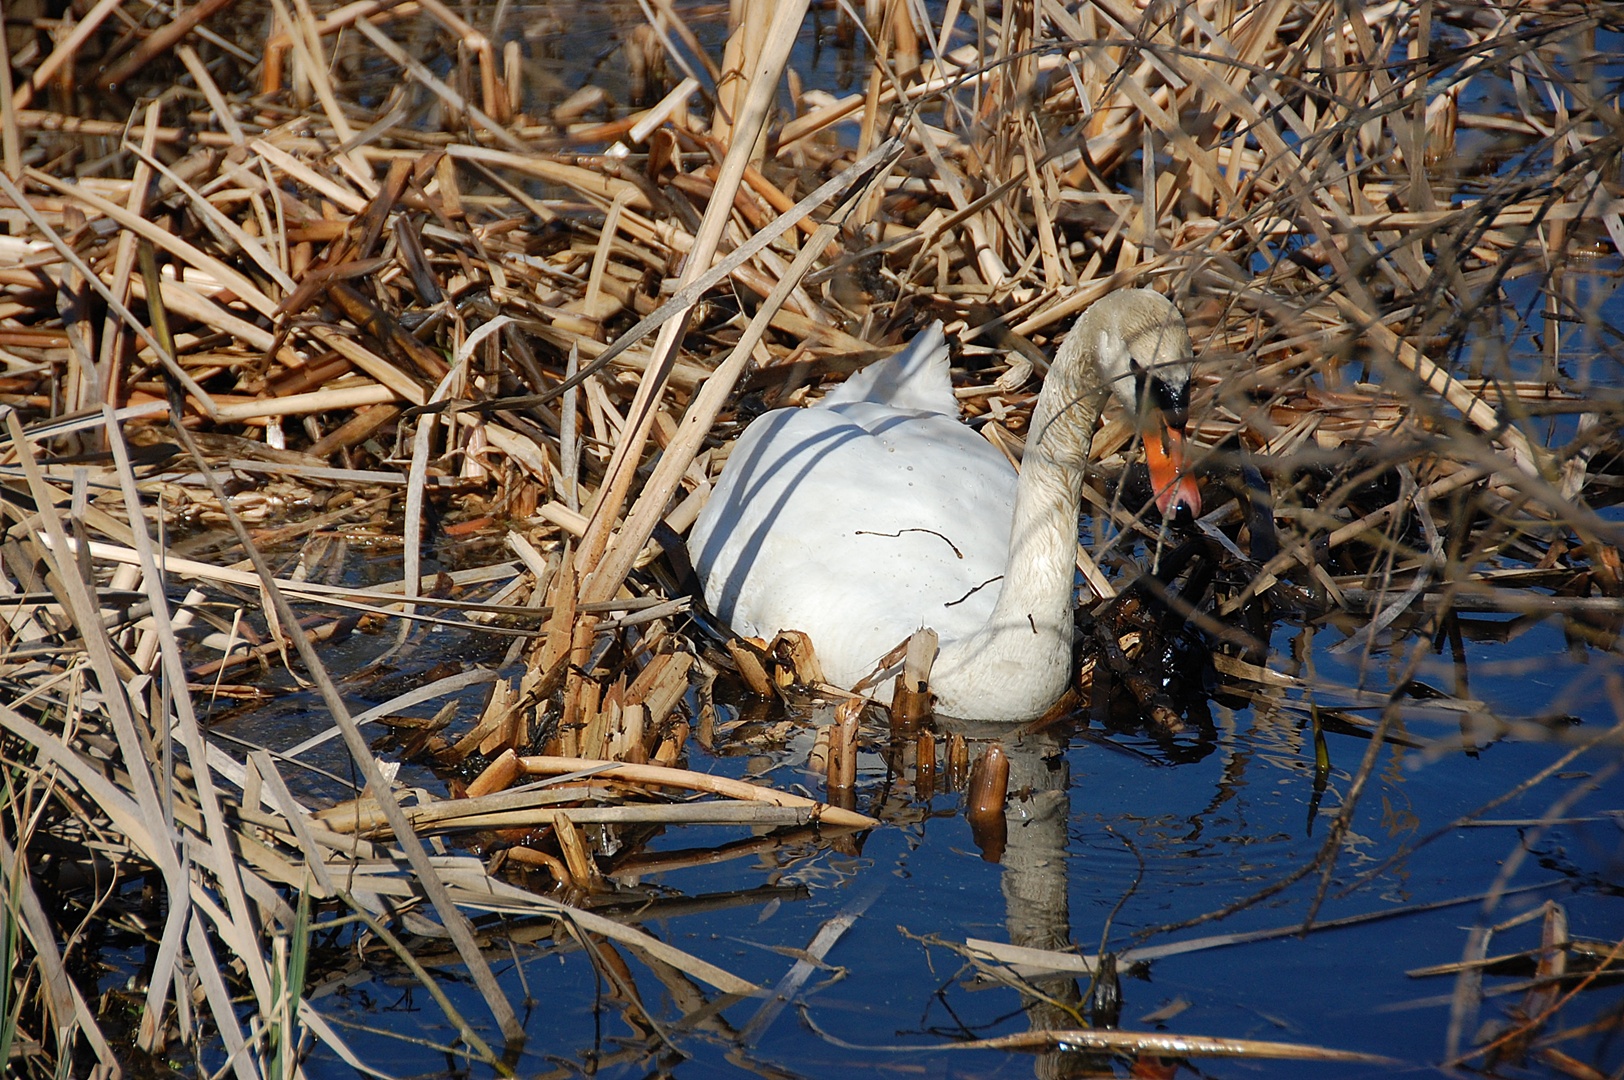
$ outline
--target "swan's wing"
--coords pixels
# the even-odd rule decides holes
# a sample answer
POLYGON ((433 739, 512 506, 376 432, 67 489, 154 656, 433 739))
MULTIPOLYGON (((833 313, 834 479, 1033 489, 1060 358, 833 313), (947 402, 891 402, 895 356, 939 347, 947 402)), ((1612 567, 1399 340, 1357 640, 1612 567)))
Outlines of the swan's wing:
POLYGON ((930 626, 948 640, 983 626, 996 599, 1007 556, 1015 472, 995 449, 957 421, 927 413, 904 414, 862 401, 830 409, 783 410, 760 417, 742 436, 691 535, 690 547, 709 605, 736 631, 768 637, 783 629, 808 632, 829 680, 848 686, 868 672, 874 661, 921 626, 930 626))
POLYGON ((957 420, 961 412, 951 387, 949 353, 941 323, 937 320, 922 332, 904 349, 855 373, 842 384, 831 391, 814 407, 824 408, 864 401, 906 410, 940 414, 957 420))

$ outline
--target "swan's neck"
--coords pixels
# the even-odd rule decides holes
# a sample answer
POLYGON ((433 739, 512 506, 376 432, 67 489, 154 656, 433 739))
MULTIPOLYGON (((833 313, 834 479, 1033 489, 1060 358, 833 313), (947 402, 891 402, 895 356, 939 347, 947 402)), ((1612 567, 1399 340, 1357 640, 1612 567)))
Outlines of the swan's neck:
MULTIPOLYGON (((1013 711, 1036 715, 1061 694, 1069 677, 1074 625, 1072 612, 1078 520, 1082 486, 1093 432, 1107 389, 1089 353, 1090 335, 1081 323, 1065 340, 1036 405, 1016 491, 1009 559, 994 610, 985 627, 962 639, 944 644, 938 664, 952 684, 962 679, 995 684, 1013 711)), ((953 701, 966 690, 939 680, 935 685, 941 711, 954 716, 953 701)))
MULTIPOLYGON (((1009 561, 991 623, 995 626, 1036 623, 1039 627, 1065 625, 1070 633, 1077 537, 1083 468, 1049 453, 1041 443, 1035 448, 1029 447, 1023 459, 1013 518, 1009 561)), ((1084 410, 1092 423, 1098 408, 1084 410)))

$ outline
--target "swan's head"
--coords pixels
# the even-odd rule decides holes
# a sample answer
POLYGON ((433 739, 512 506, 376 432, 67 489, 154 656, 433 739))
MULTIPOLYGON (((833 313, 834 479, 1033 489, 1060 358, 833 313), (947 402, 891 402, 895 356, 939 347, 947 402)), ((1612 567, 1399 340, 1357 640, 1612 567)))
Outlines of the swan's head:
POLYGON ((1193 347, 1183 318, 1167 297, 1146 289, 1120 289, 1098 300, 1085 313, 1074 332, 1083 334, 1083 346, 1091 351, 1096 370, 1131 414, 1139 419, 1157 505, 1164 518, 1171 519, 1186 508, 1192 516, 1200 514, 1200 493, 1187 468, 1184 451, 1193 347))

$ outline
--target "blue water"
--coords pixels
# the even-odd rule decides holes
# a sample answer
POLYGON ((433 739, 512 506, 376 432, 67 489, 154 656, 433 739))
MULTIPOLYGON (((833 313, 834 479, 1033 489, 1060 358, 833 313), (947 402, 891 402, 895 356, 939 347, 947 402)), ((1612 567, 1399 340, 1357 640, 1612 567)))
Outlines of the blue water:
MULTIPOLYGON (((1315 813, 1313 751, 1299 712, 1215 706, 1210 754, 1192 761, 1143 735, 1069 739, 1038 772, 1069 781, 1045 794, 1049 823, 1022 824, 1021 799, 1013 801, 1004 863, 984 860, 951 792, 919 801, 876 753, 865 755, 857 805, 889 821, 862 838, 805 844, 621 883, 627 896, 702 898, 776 886, 778 897, 640 924, 660 938, 765 987, 778 981, 827 920, 869 904, 801 994, 810 1023, 789 1008, 757 1040, 750 1069, 734 1062, 732 1038, 760 1006, 743 1000, 672 1036, 685 1061, 665 1060, 671 1074, 694 1077, 783 1070, 787 1075, 836 1076, 858 1069, 928 1076, 1025 1076, 1040 1066, 1030 1053, 940 1050, 952 1040, 1025 1032, 1030 1024, 1013 989, 974 984, 946 944, 973 938, 1010 941, 1012 917, 1095 952, 1103 938, 1114 949, 1300 924, 1319 885, 1319 872, 1219 922, 1176 931, 1147 932, 1237 903, 1312 862, 1328 835, 1370 743, 1360 736, 1329 734, 1330 777, 1315 813)), ((1384 920, 1158 959, 1122 979, 1122 1029, 1283 1041, 1387 1055, 1419 1067, 1444 1060, 1452 978, 1408 978, 1407 969, 1460 960, 1472 925, 1500 923, 1554 900, 1565 908, 1574 937, 1615 941, 1624 927, 1624 782, 1615 774, 1564 813, 1594 819, 1547 829, 1505 884, 1515 890, 1486 914, 1481 901, 1407 915, 1406 907, 1485 893, 1530 832, 1525 825, 1455 828, 1407 855, 1410 846, 1536 774, 1570 746, 1617 724, 1613 701, 1624 675, 1616 655, 1568 652, 1557 623, 1536 624, 1509 646, 1467 642, 1470 691, 1502 720, 1572 714, 1546 741, 1481 736, 1467 755, 1454 717, 1414 702, 1397 730, 1427 749, 1382 748, 1338 853, 1320 920, 1387 912, 1384 920)), ((498 972, 515 1003, 532 993, 518 1075, 646 1076, 664 1056, 637 1018, 567 936, 496 951, 498 972)), ((455 1036, 429 997, 396 973, 315 1000, 328 1017, 450 1044, 455 1036)), ((713 758, 692 747, 691 767, 822 791, 804 769, 804 736, 787 747, 713 758)), ((1535 818, 1621 758, 1617 740, 1488 813, 1496 822, 1535 818)), ((1205 1076, 1390 1076, 1390 1067, 1202 1059, 1205 1076)), ((651 970, 623 951, 644 1006, 667 1026, 716 993, 690 984, 681 1003, 651 970)), ((374 1066, 403 1075, 438 1074, 446 1059, 385 1037, 353 1034, 374 1066)), ((1616 983, 1581 993, 1545 1030, 1571 1028, 1619 1012, 1624 996, 1616 983)), ((1559 1042, 1561 1050, 1607 1073, 1624 1065, 1624 1047, 1593 1035, 1559 1042)), ((697 850, 745 839, 741 829, 675 829, 651 844, 653 850, 697 850)), ((1351 689, 1360 682, 1360 659, 1315 650, 1319 681, 1351 689)), ((1491 955, 1537 946, 1538 922, 1495 935, 1491 955)), ((1364 665, 1365 685, 1378 690, 1397 662, 1381 655, 1364 665)), ((1445 657, 1430 659, 1417 676, 1441 687, 1456 673, 1445 657)), ((1519 994, 1488 1000, 1466 1037, 1519 1001, 1519 994)), ((459 1009, 490 1028, 476 994, 452 984, 459 1009)), ((346 1069, 318 1050, 311 1076, 346 1075, 346 1069)), ((1515 978, 1487 976, 1490 993, 1515 978)))

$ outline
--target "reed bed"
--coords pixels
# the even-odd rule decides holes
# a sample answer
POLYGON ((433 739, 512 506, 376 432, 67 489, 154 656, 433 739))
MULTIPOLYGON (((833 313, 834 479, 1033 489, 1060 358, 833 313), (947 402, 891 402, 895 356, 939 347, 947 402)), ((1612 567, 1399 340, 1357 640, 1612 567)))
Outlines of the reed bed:
MULTIPOLYGON (((1212 507, 1190 538, 1166 537, 1128 497, 1129 424, 1106 418, 1087 571, 1101 599, 1153 586, 1214 647, 1213 663, 1235 699, 1396 740, 1403 672, 1338 692, 1268 667, 1264 622, 1350 616, 1367 625, 1350 648, 1404 632, 1448 642, 1459 611, 1557 612, 1598 648, 1616 648, 1621 608, 1617 341, 1592 270, 1615 272, 1623 234, 1618 88, 1595 44, 1613 16, 1597 5, 1392 2, 1017 0, 1002 6, 871 4, 735 3, 722 35, 714 12, 655 3, 622 24, 607 76, 566 94, 538 84, 514 24, 556 12, 370 0, 324 9, 276 0, 247 12, 204 1, 180 16, 107 1, 69 22, 11 20, 0 95, 0 401, 6 403, 1 584, 6 923, 0 1054, 18 1074, 116 1075, 136 1062, 190 1057, 206 1075, 296 1076, 313 1039, 365 1067, 308 998, 312 936, 345 925, 438 990, 412 951, 439 940, 469 973, 491 1015, 466 1019, 441 995, 468 1058, 500 1062, 483 1033, 523 1034, 491 964, 519 934, 567 936, 616 971, 621 948, 647 961, 679 1001, 699 982, 724 995, 760 989, 639 929, 637 913, 596 913, 606 876, 659 865, 639 839, 687 822, 756 829, 720 859, 875 825, 836 789, 825 802, 685 771, 687 747, 727 742, 709 695, 717 677, 793 698, 818 689, 801 642, 712 642, 695 624, 676 553, 748 411, 798 401, 940 318, 958 345, 958 396, 982 432, 1017 459, 1044 352, 1088 303, 1121 285, 1153 285, 1179 300, 1201 349, 1191 418, 1212 507), (403 643, 430 627, 498 645, 492 657, 362 712, 323 664, 333 642, 360 632, 403 643), (319 694, 334 726, 304 746, 242 749, 206 733, 221 700, 255 701, 278 668, 319 694), (144 982, 98 1002, 74 955, 97 923, 149 943, 144 982), (287 779, 322 738, 342 738, 354 764, 345 796, 318 806, 287 779), (848 94, 832 95, 798 72, 814 20, 857 58, 848 94), (399 553, 396 581, 359 587, 342 576, 349 548, 399 553), (434 764, 446 789, 405 789, 391 770, 400 759, 434 764), (362 725, 388 719, 391 745, 380 753, 362 725), (399 720, 408 709, 447 703, 433 722, 399 720)), ((1126 680, 1132 709, 1176 725, 1180 702, 1131 676, 1184 632, 1102 607, 1083 678, 1126 680)), ((1425 706, 1459 719, 1466 740, 1533 725, 1450 694, 1425 706)), ((965 780, 964 747, 942 746, 949 783, 965 780)))

